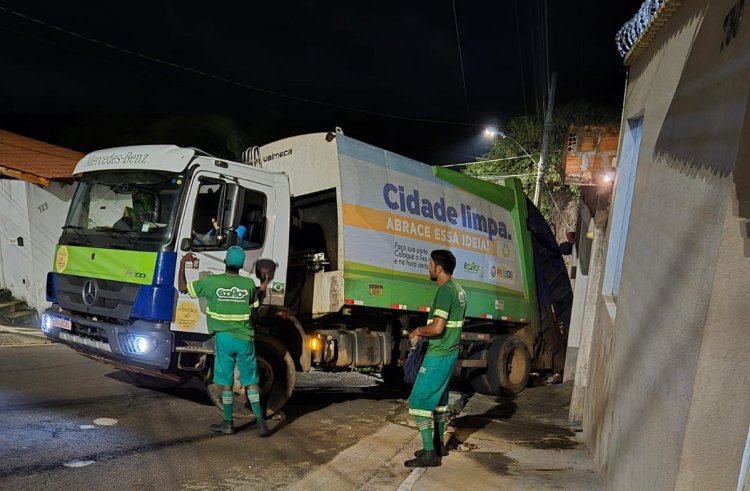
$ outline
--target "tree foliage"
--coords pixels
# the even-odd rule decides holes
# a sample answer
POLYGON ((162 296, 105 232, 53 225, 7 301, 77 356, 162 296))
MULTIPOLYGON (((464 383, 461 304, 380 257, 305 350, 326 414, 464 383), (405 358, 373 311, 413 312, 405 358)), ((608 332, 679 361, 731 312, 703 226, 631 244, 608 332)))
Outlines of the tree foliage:
MULTIPOLYGON (((561 106, 555 110, 549 136, 547 164, 543 180, 541 205, 540 210, 548 221, 559 226, 572 225, 566 217, 571 206, 575 206, 580 192, 577 186, 565 186, 562 177, 562 153, 570 124, 604 124, 618 121, 618 114, 616 110, 594 106, 584 103, 575 103, 561 106)), ((494 181, 500 180, 505 176, 516 176, 522 181, 524 190, 529 197, 533 197, 537 173, 537 167, 541 151, 544 126, 542 119, 531 116, 519 116, 508 120, 501 131, 508 137, 504 138, 498 136, 486 154, 482 156, 478 163, 468 166, 464 172, 472 176, 494 181)))

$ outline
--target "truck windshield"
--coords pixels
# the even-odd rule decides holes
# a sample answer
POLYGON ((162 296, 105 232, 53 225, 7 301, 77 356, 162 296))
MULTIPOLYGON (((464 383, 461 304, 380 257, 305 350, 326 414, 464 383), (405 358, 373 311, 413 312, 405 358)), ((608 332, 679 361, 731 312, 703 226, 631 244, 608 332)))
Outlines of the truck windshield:
POLYGON ((95 172, 84 176, 77 187, 63 230, 61 243, 66 244, 150 251, 159 251, 171 238, 184 176, 168 172, 134 170, 95 172))

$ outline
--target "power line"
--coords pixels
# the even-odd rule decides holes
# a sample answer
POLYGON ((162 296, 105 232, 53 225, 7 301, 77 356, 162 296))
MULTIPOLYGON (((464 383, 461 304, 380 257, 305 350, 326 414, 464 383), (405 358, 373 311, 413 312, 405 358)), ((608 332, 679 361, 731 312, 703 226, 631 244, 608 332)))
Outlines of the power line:
POLYGON ((453 13, 456 35, 461 72, 465 106, 466 110, 467 120, 468 122, 471 118, 470 113, 470 109, 468 100, 467 89, 461 45, 459 31, 457 16, 455 5, 455 0, 452 0, 453 13))
MULTIPOLYGON (((120 52, 124 54, 160 64, 196 75, 265 94, 294 101, 373 116, 390 119, 423 123, 473 127, 481 127, 485 125, 477 123, 425 118, 421 118, 405 116, 369 110, 352 106, 340 105, 309 98, 298 96, 256 86, 217 75, 198 69, 186 66, 125 48, 78 33, 44 21, 17 11, 0 6, 0 10, 28 21, 93 44, 120 52)), ((465 83, 464 82, 464 91, 466 95, 465 83)))

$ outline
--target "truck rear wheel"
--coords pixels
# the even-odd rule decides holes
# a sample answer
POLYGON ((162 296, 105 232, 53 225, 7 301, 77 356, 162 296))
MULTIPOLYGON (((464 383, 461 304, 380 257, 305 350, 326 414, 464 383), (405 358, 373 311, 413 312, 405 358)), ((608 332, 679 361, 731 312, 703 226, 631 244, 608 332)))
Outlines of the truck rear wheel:
MULTIPOLYGON (((256 345, 256 357, 258 369, 261 398, 261 403, 268 416, 280 410, 288 400, 294 388, 296 377, 296 373, 294 363, 286 347, 276 339, 265 336, 258 336, 255 341, 256 345)), ((247 398, 245 387, 240 385, 238 372, 235 367, 235 373, 233 390, 234 394, 234 404, 233 417, 240 419, 254 419, 253 413, 247 398)), ((223 409, 221 398, 222 387, 216 384, 209 383, 207 391, 212 401, 219 409, 223 409)))
POLYGON ((487 395, 516 394, 524 390, 528 382, 530 366, 530 355, 523 342, 517 337, 510 335, 497 336, 492 343, 478 343, 470 348, 468 358, 472 360, 483 360, 487 362, 487 369, 481 368, 467 369, 465 375, 472 388, 479 393, 487 395))
POLYGON ((529 353, 524 343, 514 335, 497 336, 490 348, 488 355, 488 364, 487 377, 491 386, 496 390, 495 394, 517 394, 525 389, 528 381, 531 362, 529 353))
MULTIPOLYGON (((464 374, 465 379, 473 390, 481 394, 490 395, 494 395, 495 391, 493 390, 488 378, 486 369, 482 368, 467 368, 464 374)), ((487 361, 490 347, 490 343, 474 343, 469 350, 468 359, 476 361, 487 361)))

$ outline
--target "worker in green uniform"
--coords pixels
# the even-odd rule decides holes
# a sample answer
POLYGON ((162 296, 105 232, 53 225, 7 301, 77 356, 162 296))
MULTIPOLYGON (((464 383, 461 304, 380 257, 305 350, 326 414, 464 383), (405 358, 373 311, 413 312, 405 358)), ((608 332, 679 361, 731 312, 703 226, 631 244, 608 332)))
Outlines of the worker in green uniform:
POLYGON ((412 340, 422 336, 428 338, 428 347, 409 398, 409 413, 415 416, 422 441, 423 449, 414 453, 416 458, 408 460, 403 464, 407 467, 433 467, 441 465, 441 457, 447 455, 444 439, 445 426, 447 421, 449 383, 458 355, 460 338, 464 320, 467 302, 466 293, 460 285, 451 279, 456 263, 456 257, 449 250, 433 250, 431 254, 428 269, 430 279, 439 285, 431 308, 427 325, 413 330, 409 335, 412 340))
MULTIPOLYGON (((233 423, 233 389, 235 364, 238 368, 240 384, 246 387, 246 393, 257 422, 260 437, 265 437, 269 435, 260 401, 258 373, 255 354, 254 331, 250 318, 251 309, 256 309, 261 305, 253 279, 239 275, 239 271, 244 264, 245 254, 242 248, 233 245, 227 250, 225 260, 225 273, 208 275, 188 284, 185 277, 185 263, 196 259, 195 254, 189 253, 181 258, 178 280, 178 287, 181 293, 187 293, 194 298, 202 297, 207 299, 206 315, 209 333, 214 334, 215 344, 213 382, 222 386, 223 422, 210 426, 214 432, 232 435, 235 431, 233 423)), ((269 279, 265 278, 260 287, 260 296, 264 296, 269 279)))

